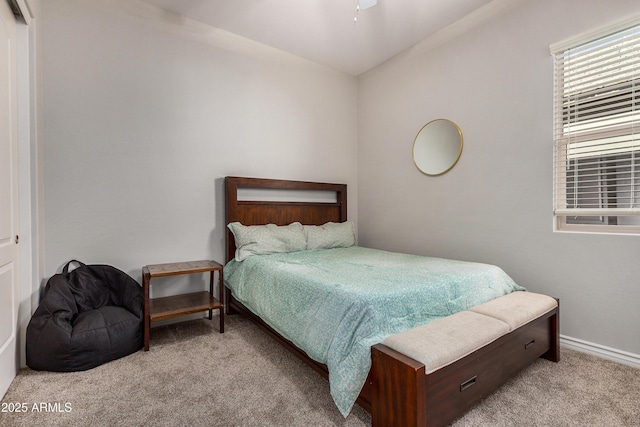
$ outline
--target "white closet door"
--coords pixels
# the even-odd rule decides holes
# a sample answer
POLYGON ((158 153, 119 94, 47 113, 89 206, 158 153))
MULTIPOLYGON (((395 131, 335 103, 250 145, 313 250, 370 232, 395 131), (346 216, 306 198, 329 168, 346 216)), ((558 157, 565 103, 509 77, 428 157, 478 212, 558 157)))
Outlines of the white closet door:
POLYGON ((0 398, 4 395, 15 376, 19 365, 17 346, 18 307, 20 292, 19 284, 18 217, 18 191, 17 118, 16 47, 16 20, 6 0, 0 0, 0 398))

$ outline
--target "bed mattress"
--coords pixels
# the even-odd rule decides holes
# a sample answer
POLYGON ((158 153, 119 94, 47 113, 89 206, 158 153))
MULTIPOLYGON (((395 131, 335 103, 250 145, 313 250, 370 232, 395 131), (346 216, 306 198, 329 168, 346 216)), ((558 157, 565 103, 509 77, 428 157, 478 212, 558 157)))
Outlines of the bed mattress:
POLYGON ((371 346, 394 334, 470 308, 514 291, 525 290, 498 267, 491 265, 404 254, 354 246, 353 247, 251 256, 243 261, 230 261, 224 268, 225 285, 231 290, 234 297, 275 330, 307 353, 310 358, 328 366, 331 394, 340 412, 345 416, 349 413, 367 377, 371 363, 371 346))

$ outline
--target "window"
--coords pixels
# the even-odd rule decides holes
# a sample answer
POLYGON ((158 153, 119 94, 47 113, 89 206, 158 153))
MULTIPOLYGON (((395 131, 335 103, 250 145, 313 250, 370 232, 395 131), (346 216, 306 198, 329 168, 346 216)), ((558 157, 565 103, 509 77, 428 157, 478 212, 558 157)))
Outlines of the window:
POLYGON ((555 99, 554 124, 555 153, 554 162, 554 213, 558 230, 640 233, 640 19, 636 18, 635 23, 627 23, 608 30, 551 46, 555 67, 554 95, 555 99))

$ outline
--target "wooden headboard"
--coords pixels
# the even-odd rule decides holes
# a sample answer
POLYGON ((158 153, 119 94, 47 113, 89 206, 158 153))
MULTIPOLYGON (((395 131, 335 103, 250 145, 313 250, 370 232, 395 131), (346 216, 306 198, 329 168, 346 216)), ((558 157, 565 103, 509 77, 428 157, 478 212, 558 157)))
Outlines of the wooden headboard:
MULTIPOLYGON (((343 222, 347 220, 347 184, 339 184, 240 177, 226 177, 225 181, 226 193, 226 224, 237 221, 245 225, 262 225, 267 224, 286 225, 296 221, 300 222, 305 225, 320 225, 330 221, 335 222, 343 222), (289 190, 294 190, 308 192, 335 192, 336 196, 335 201, 330 202, 318 201, 293 201, 263 200, 238 200, 238 189, 289 190)), ((235 256, 235 244, 232 232, 227 229, 226 236, 227 262, 235 256)))

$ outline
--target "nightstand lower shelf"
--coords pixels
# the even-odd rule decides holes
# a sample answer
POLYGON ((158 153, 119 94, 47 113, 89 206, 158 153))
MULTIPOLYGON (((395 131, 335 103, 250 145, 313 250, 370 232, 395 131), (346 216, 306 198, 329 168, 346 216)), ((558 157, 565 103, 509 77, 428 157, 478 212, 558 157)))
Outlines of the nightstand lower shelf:
POLYGON ((209 318, 211 321, 212 315, 211 310, 218 309, 223 309, 223 304, 222 304, 207 291, 150 299, 150 321, 156 321, 163 320, 204 311, 209 311, 209 318))

